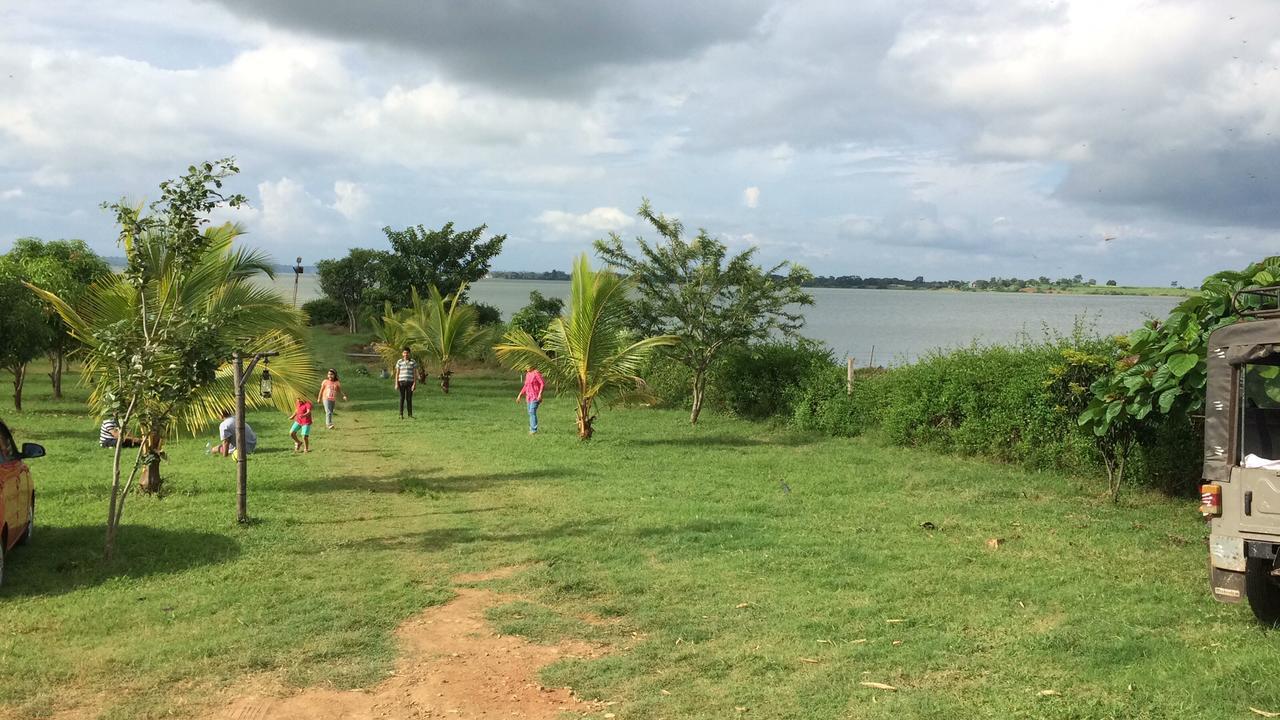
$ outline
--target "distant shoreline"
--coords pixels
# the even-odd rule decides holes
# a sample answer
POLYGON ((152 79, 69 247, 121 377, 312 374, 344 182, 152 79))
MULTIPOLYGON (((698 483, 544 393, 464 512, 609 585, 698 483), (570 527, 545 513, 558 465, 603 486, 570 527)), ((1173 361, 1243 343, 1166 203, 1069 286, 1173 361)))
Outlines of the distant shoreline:
MULTIPOLYGON (((1123 296, 1170 297, 1189 297, 1197 291, 1193 288, 1087 285, 1065 287, 1028 287, 1016 289, 1001 289, 946 286, 914 286, 910 284, 883 284, 856 286, 838 285, 822 283, 810 283, 803 286, 808 289, 861 290, 897 290, 947 292, 1015 294, 1074 295, 1123 296)), ((560 277, 561 273, 532 273, 499 271, 486 276, 485 280, 506 280, 536 282, 569 282, 569 276, 560 277)))

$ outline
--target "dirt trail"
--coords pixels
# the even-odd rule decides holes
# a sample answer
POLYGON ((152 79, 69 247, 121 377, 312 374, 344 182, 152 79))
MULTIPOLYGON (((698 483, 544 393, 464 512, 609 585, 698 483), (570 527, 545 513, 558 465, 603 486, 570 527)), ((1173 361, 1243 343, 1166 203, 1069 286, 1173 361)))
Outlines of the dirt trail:
MULTIPOLYGON (((585 643, 566 643, 553 646, 535 645, 517 637, 496 635, 484 617, 485 610, 508 599, 491 591, 463 587, 452 602, 425 611, 398 629, 402 655, 393 676, 372 689, 351 691, 308 689, 288 696, 284 689, 233 699, 221 710, 206 717, 222 720, 355 720, 432 718, 491 718, 554 719, 566 711, 586 712, 597 706, 576 699, 568 688, 542 688, 537 680, 538 670, 561 658, 595 656, 598 651, 585 643)), ((478 581, 484 577, 459 578, 459 582, 478 581)))

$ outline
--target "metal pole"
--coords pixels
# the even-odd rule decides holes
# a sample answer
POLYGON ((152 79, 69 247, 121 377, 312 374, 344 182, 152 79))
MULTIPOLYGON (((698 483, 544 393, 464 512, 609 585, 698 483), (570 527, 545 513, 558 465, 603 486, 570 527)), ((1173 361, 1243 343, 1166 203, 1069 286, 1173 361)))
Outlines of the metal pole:
POLYGON ((303 259, 299 256, 296 261, 296 265, 293 269, 295 273, 295 284, 293 296, 293 306, 297 308, 297 302, 299 283, 303 269, 301 263, 303 259))
POLYGON ((245 376, 242 355, 236 351, 233 355, 234 366, 233 370, 235 394, 236 398, 235 439, 237 475, 237 520, 241 523, 248 523, 247 504, 247 453, 245 449, 245 390, 244 386, 245 376))

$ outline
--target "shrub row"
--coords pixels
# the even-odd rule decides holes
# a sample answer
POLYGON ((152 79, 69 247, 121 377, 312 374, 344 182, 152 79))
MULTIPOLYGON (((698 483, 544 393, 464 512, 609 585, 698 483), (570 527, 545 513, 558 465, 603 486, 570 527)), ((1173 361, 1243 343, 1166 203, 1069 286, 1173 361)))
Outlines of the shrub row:
MULTIPOLYGON (((977 346, 929 354, 913 364, 889 369, 867 368, 856 371, 852 394, 846 391, 846 369, 836 364, 829 350, 814 341, 761 343, 725 353, 711 371, 706 406, 746 418, 784 422, 793 427, 838 436, 854 436, 873 430, 895 445, 928 447, 958 454, 984 456, 1033 468, 1088 474, 1102 473, 1101 461, 1090 436, 1076 422, 1089 383, 1106 367, 1105 359, 1119 351, 1110 339, 1083 338, 1079 332, 1074 336, 1012 346, 977 346)), ((1131 461, 1128 477, 1166 490, 1184 492, 1198 481, 1200 454, 1199 429, 1192 420, 1174 418, 1152 426, 1131 461)), ((672 405, 688 405, 689 373, 670 361, 656 361, 646 376, 654 393, 672 405)))

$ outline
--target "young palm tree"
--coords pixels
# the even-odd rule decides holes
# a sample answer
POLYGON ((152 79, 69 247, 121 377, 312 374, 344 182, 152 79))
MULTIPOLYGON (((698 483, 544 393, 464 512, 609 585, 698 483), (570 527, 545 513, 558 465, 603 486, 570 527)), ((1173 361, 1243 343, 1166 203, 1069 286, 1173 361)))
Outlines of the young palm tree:
POLYGON ((410 319, 425 311, 414 292, 414 306, 396 311, 389 301, 385 302, 382 317, 369 317, 366 321, 373 333, 374 339, 371 347, 379 356, 387 370, 394 373, 396 362, 401 359, 403 348, 410 347, 411 356, 418 364, 418 382, 425 380, 426 357, 419 345, 414 344, 409 325, 410 319))
POLYGON ((646 358, 655 348, 674 344, 679 338, 668 335, 635 340, 627 325, 629 282, 608 271, 593 271, 585 254, 576 259, 572 277, 570 305, 566 314, 552 321, 543 335, 541 344, 525 330, 510 330, 495 348, 498 358, 510 367, 521 370, 537 368, 556 391, 572 390, 576 395, 579 439, 590 440, 594 431, 596 399, 616 399, 635 395, 644 385, 637 372, 646 358))
POLYGON ((121 485, 119 447, 114 460, 112 495, 108 521, 108 556, 111 550, 130 484, 141 468, 140 486, 149 491, 159 490, 163 443, 181 424, 194 433, 221 418, 224 410, 234 405, 232 351, 251 354, 271 349, 280 353, 271 363, 275 391, 269 400, 251 392, 245 399, 250 406, 273 405, 288 412, 297 396, 309 396, 317 374, 304 343, 305 317, 273 290, 253 285, 254 276, 274 274, 266 255, 231 247, 244 230, 231 223, 202 230, 198 250, 183 257, 159 230, 147 230, 123 239, 132 264, 126 273, 114 274, 90 286, 74 305, 39 287, 31 288, 54 307, 76 340, 82 343, 83 379, 91 388, 90 405, 101 415, 119 416, 122 429, 136 427, 143 441, 129 479, 121 485))
POLYGON ((488 341, 490 337, 489 331, 479 325, 476 308, 461 303, 460 299, 466 288, 464 283, 455 294, 445 298, 434 285, 430 286, 428 298, 425 306, 420 300, 416 290, 413 291, 413 310, 406 323, 411 345, 422 348, 426 356, 435 362, 443 392, 448 393, 453 364, 457 358, 468 354, 488 341))

